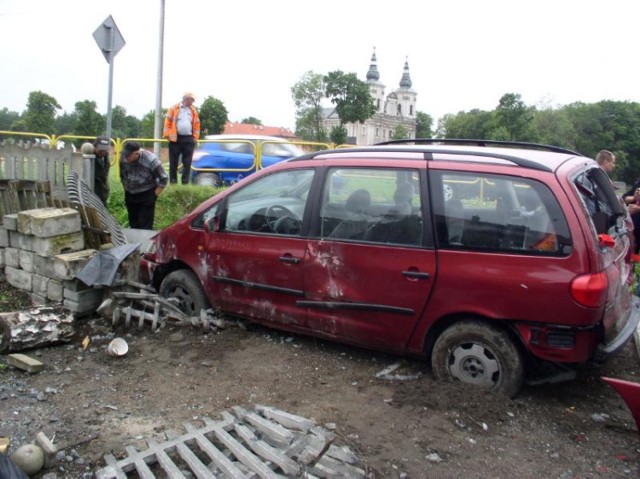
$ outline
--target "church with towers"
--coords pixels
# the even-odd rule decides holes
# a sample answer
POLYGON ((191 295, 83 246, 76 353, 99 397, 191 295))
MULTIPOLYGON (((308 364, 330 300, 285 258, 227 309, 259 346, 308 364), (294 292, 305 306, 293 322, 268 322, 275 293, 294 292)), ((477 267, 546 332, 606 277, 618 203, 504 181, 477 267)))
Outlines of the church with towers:
MULTIPOLYGON (((398 87, 386 95, 384 84, 380 80, 380 74, 378 70, 376 53, 374 48, 369 69, 366 75, 366 82, 376 107, 376 113, 364 123, 349 123, 345 125, 348 137, 348 143, 363 146, 390 140, 399 126, 403 127, 409 138, 415 138, 416 128, 416 106, 417 94, 412 88, 412 83, 409 72, 408 60, 405 61, 403 73, 398 87)), ((339 126, 340 122, 334 108, 328 108, 323 111, 325 116, 323 123, 326 131, 330 132, 334 126, 339 126)))

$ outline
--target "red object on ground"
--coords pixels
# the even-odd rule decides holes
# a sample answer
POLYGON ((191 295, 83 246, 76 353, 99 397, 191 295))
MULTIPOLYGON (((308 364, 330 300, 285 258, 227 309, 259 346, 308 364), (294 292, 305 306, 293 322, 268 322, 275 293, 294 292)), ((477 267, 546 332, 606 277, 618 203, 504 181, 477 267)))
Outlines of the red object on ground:
POLYGON ((640 383, 636 383, 632 382, 603 376, 601 378, 618 392, 625 402, 633 415, 637 427, 640 433, 640 383))

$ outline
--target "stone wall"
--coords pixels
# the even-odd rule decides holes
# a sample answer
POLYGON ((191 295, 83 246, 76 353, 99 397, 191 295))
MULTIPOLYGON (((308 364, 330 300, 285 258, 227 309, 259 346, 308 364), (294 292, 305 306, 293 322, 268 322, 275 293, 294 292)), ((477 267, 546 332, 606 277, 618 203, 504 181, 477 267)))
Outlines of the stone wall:
POLYGON ((102 301, 103 288, 90 288, 74 277, 97 251, 92 249, 86 249, 79 212, 71 208, 43 208, 4 215, 3 223, 0 227, 0 272, 4 272, 6 281, 16 288, 29 292, 34 303, 39 304, 60 303, 67 309, 78 316, 95 311, 102 301))

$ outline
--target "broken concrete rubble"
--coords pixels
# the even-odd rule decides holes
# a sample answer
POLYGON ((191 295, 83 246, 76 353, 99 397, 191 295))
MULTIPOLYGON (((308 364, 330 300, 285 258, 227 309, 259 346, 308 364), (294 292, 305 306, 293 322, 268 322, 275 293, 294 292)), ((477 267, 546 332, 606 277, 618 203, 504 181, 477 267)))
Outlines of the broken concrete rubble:
POLYGON ((50 307, 43 307, 25 311, 6 313, 0 313, 0 353, 13 352, 53 344, 70 341, 74 334, 73 317, 61 310, 50 307))

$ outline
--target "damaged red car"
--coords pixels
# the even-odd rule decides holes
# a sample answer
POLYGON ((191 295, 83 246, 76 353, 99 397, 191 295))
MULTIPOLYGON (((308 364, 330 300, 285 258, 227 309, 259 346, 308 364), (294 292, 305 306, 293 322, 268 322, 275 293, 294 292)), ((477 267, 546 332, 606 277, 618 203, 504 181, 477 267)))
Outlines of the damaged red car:
POLYGON ((192 316, 207 307, 283 330, 325 338, 372 349, 426 358, 437 378, 461 381, 514 397, 524 384, 572 376, 575 364, 603 360, 623 347, 636 328, 640 317, 639 301, 632 293, 632 224, 608 177, 594 161, 569 150, 541 145, 465 140, 404 140, 375 146, 323 151, 301 156, 263 170, 211 198, 181 220, 157 234, 142 261, 143 275, 163 296, 177 298, 182 309, 192 316))

